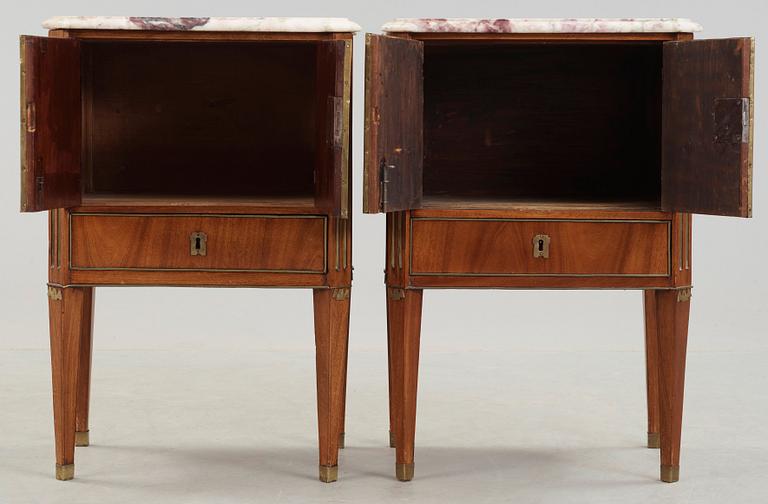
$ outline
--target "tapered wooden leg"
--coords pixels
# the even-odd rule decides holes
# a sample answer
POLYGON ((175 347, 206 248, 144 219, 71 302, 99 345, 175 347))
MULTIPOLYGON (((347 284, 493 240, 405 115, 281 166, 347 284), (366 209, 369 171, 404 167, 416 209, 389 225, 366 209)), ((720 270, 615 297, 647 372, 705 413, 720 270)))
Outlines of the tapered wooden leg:
POLYGON ((78 371, 86 300, 91 299, 86 288, 68 288, 48 287, 52 376, 53 404, 56 457, 56 479, 67 480, 74 478, 74 457, 76 422, 78 371))
POLYGON ((77 389, 76 422, 75 445, 79 447, 89 446, 89 414, 92 355, 93 319, 95 295, 95 289, 90 288, 83 288, 84 294, 82 322, 80 326, 80 342, 77 389))
POLYGON ((645 290, 644 295, 645 344, 646 368, 647 403, 647 444, 648 448, 660 448, 658 380, 658 332, 656 312, 656 290, 645 290))
MULTIPOLYGON (((338 432, 339 430, 338 445, 340 449, 345 449, 345 427, 347 386, 348 354, 348 331, 350 304, 351 300, 348 296, 347 304, 347 319, 345 332, 347 336, 347 340, 344 346, 343 358, 344 362, 341 377, 343 385, 342 386, 341 412, 338 419, 339 423, 338 432)), ((351 296, 351 289, 348 295, 351 296)))
POLYGON ((690 289, 656 291, 656 307, 658 330, 658 360, 661 449, 660 458, 661 462, 660 479, 666 482, 674 482, 679 480, 679 471, 685 368, 688 326, 690 305, 690 289))
MULTIPOLYGON (((388 356, 388 384, 389 406, 389 448, 395 448, 394 423, 393 386, 393 380, 394 374, 392 368, 392 341, 389 316, 389 308, 387 308, 388 312, 387 321, 387 334, 388 356)), ((387 297, 387 307, 389 302, 389 289, 385 289, 385 293, 387 297)))
POLYGON ((344 377, 348 338, 350 295, 350 288, 336 288, 334 289, 315 289, 313 293, 314 299, 314 312, 316 355, 318 423, 319 435, 319 476, 321 481, 328 482, 336 481, 338 477, 338 458, 339 440, 343 423, 345 377, 344 377))
POLYGON ((390 400, 393 411, 393 423, 395 438, 396 460, 396 478, 401 481, 410 481, 414 474, 414 452, 419 350, 422 304, 422 290, 406 290, 389 288, 388 293, 388 321, 390 337, 391 379, 390 400))

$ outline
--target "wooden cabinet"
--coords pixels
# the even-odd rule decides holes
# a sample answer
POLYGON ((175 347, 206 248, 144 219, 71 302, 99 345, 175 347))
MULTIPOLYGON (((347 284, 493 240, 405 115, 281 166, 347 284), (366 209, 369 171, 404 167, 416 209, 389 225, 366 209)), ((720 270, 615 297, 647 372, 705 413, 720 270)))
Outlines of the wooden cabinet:
POLYGON ((649 446, 661 446, 661 480, 678 480, 683 376, 691 286, 691 214, 751 217, 753 85, 753 39, 692 40, 699 26, 689 20, 663 19, 609 20, 402 19, 384 25, 385 35, 366 34, 366 68, 364 212, 387 214, 386 276, 390 366, 390 421, 399 480, 413 477, 413 452, 421 301, 424 288, 616 288, 645 290, 649 410, 649 446))
POLYGON ((70 479, 74 472, 74 445, 88 445, 88 395, 93 287, 104 285, 167 285, 313 288, 314 294, 321 480, 335 481, 339 446, 343 444, 343 419, 351 271, 350 127, 352 39, 358 26, 346 19, 298 18, 54 18, 46 22, 49 37, 21 36, 22 212, 49 210, 49 285, 58 479, 70 479))

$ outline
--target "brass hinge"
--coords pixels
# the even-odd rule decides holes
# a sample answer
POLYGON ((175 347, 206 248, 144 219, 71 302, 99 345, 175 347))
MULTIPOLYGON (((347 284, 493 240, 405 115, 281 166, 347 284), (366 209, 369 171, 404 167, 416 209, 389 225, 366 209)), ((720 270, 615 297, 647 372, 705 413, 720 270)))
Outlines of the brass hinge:
POLYGON ((48 297, 52 300, 62 300, 62 291, 61 289, 56 287, 48 286, 47 291, 47 293, 48 297))
POLYGON ((682 302, 689 301, 692 296, 691 289, 692 288, 688 287, 686 288, 678 289, 677 292, 677 302, 682 302))
POLYGON ((405 299, 406 294, 405 289, 399 288, 390 288, 389 291, 391 300, 396 301, 405 299))
POLYGON ((332 296, 334 300, 340 301, 345 300, 350 298, 350 288, 337 288, 332 290, 332 296))

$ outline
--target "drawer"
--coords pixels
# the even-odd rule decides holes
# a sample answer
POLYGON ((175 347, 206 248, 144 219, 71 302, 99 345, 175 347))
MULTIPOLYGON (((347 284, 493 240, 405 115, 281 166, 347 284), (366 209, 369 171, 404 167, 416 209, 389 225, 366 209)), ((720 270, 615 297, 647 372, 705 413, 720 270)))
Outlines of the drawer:
POLYGON ((106 213, 72 213, 70 221, 71 270, 230 271, 312 273, 324 273, 326 269, 326 218, 322 216, 229 215, 162 214, 158 215, 106 213))
POLYGON ((548 220, 431 218, 412 218, 410 275, 513 276, 668 276, 670 272, 670 221, 548 220))

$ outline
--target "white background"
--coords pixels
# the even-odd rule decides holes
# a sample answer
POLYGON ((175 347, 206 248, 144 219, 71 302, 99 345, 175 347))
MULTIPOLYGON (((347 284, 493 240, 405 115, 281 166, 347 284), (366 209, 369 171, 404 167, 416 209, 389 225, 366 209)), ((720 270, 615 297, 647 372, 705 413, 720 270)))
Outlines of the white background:
MULTIPOLYGON (((350 335, 348 441, 341 482, 328 491, 316 488, 314 459, 316 455, 311 294, 308 290, 136 288, 98 288, 96 299, 93 416, 118 430, 132 424, 120 442, 147 446, 139 434, 148 414, 162 418, 150 423, 158 443, 173 438, 167 449, 201 440, 182 419, 196 412, 195 402, 228 397, 215 403, 217 429, 237 446, 265 434, 259 421, 301 452, 289 478, 279 473, 249 492, 232 490, 254 484, 250 471, 219 486, 213 473, 199 489, 206 497, 302 501, 301 487, 313 497, 352 501, 376 495, 407 500, 496 498, 559 502, 557 495, 543 493, 565 470, 579 482, 565 493, 596 503, 599 493, 589 497, 591 476, 579 480, 579 457, 545 461, 535 454, 556 453, 566 432, 585 450, 605 450, 591 469, 610 481, 615 476, 598 469, 618 464, 609 450, 641 446, 645 436, 642 304, 639 291, 426 291, 424 298, 416 479, 405 491, 392 480, 392 453, 387 450, 386 339, 383 275, 384 215, 361 215, 364 44, 362 32, 355 38, 354 85, 354 276, 350 335), (513 460, 516 432, 522 425, 533 448, 513 460), (515 471, 536 463, 535 477, 515 471), (500 470, 492 485, 478 476, 500 470), (442 491, 464 478, 464 486, 441 495, 442 491), (419 476, 428 472, 427 457, 433 462, 433 478, 419 476), (361 493, 349 494, 356 476, 361 493), (470 451, 485 442, 489 453, 470 451), (145 379, 147 388, 130 389, 145 379), (355 442, 360 446, 354 467, 355 442)), ((613 488, 612 502, 652 499, 701 502, 715 490, 701 490, 720 481, 722 491, 741 476, 739 502, 765 502, 768 492, 756 483, 765 474, 768 403, 764 368, 768 355, 765 198, 768 187, 763 183, 765 114, 761 99, 767 70, 761 49, 766 10, 761 1, 483 1, 292 1, 268 2, 204 1, 35 1, 6 3, 0 32, 2 67, 0 102, 0 157, 0 367, 0 502, 55 502, 76 495, 65 484, 49 486, 54 462, 50 411, 46 282, 47 214, 19 214, 18 34, 42 35, 41 20, 54 15, 213 16, 347 16, 372 33, 393 17, 690 17, 706 28, 697 37, 756 36, 754 219, 699 216, 694 219, 693 250, 694 283, 689 342, 689 364, 681 484, 656 485, 657 463, 651 450, 630 461, 617 479, 636 481, 631 490, 613 488), (710 464, 686 470, 686 452, 710 464), (693 439, 709 449, 696 451, 693 439)), ((131 494, 131 485, 151 480, 156 470, 147 468, 121 486, 92 494, 116 503, 121 495, 164 502, 177 498, 172 476, 166 493, 131 494)), ((79 502, 88 491, 86 462, 78 465, 79 502)), ((196 474, 195 456, 167 463, 196 474)), ((273 442, 274 456, 292 465, 291 451, 273 442)), ((103 468, 126 453, 117 449, 95 465, 103 468)), ((106 442, 104 429, 96 425, 93 436, 106 442)), ((140 460, 162 460, 162 454, 147 453, 140 460)), ((106 480, 119 469, 98 473, 106 480)), ((211 460, 234 458, 227 451, 211 460)))

